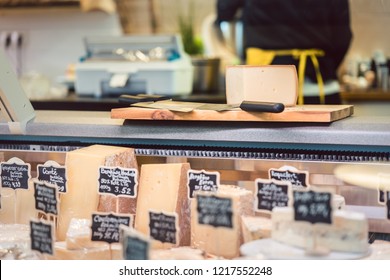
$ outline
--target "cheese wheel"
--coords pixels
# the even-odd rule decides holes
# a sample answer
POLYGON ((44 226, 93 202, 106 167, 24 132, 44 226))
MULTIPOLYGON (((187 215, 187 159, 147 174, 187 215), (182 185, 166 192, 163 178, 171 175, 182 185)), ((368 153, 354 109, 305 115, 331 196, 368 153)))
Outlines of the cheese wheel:
POLYGON ((177 215, 177 227, 178 237, 175 244, 168 242, 162 242, 154 238, 151 243, 151 249, 158 249, 175 247, 180 246, 186 246, 190 244, 190 212, 187 185, 187 173, 190 168, 189 163, 168 163, 166 164, 143 164, 141 168, 140 177, 138 198, 135 221, 135 229, 144 234, 151 237, 150 228, 149 209, 155 213, 162 213, 168 215, 177 215))
POLYGON ((226 73, 226 95, 228 104, 238 104, 245 100, 246 101, 277 102, 282 103, 286 106, 295 106, 297 101, 298 93, 298 81, 296 69, 294 65, 275 65, 263 66, 239 65, 237 66, 228 66, 226 73))
MULTIPOLYGON (((91 219, 92 213, 97 211, 104 212, 116 212, 116 198, 108 195, 99 195, 98 188, 99 168, 103 166, 111 166, 135 168, 137 166, 134 154, 134 149, 114 146, 93 145, 87 147, 68 152, 66 156, 67 182, 67 192, 60 197, 60 210, 58 220, 57 240, 61 242, 65 240, 69 224, 72 218, 85 219, 91 219)), ((119 197, 119 212, 134 214, 136 206, 136 198, 123 198, 119 197)))
POLYGON ((209 254, 230 259, 240 256, 239 248, 243 242, 243 237, 241 229, 241 216, 246 215, 254 215, 253 204, 254 199, 253 194, 251 191, 236 186, 220 185, 217 192, 211 192, 199 191, 195 192, 195 198, 200 195, 205 196, 214 196, 221 199, 230 199, 232 203, 231 208, 231 227, 225 226, 216 226, 199 221, 200 215, 198 209, 199 205, 197 199, 192 200, 191 205, 191 246, 202 250, 209 254))

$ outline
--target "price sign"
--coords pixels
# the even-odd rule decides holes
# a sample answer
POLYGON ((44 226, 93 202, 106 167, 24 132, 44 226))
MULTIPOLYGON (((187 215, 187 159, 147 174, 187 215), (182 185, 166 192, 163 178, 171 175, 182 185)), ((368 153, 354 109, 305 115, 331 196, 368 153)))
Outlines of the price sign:
POLYGON ((43 221, 38 222, 32 221, 30 221, 30 227, 31 249, 35 250, 45 254, 52 255, 54 254, 53 245, 54 240, 53 235, 53 227, 52 223, 48 223, 43 221))
POLYGON ((210 225, 214 227, 220 227, 233 228, 233 224, 232 217, 233 215, 232 200, 228 198, 221 198, 214 195, 201 195, 199 194, 195 196, 197 201, 198 223, 201 224, 210 225))
POLYGON ((106 214, 92 214, 92 223, 91 227, 92 231, 92 235, 91 240, 94 241, 101 241, 109 243, 109 244, 114 243, 118 243, 120 240, 120 225, 129 226, 131 221, 131 216, 118 215, 110 214, 104 215, 106 214))
POLYGON ((204 170, 199 171, 193 170, 189 170, 188 173, 188 178, 187 185, 189 189, 188 193, 191 200, 194 196, 194 191, 205 191, 216 192, 220 183, 220 176, 219 172, 207 172, 204 170))
POLYGON ((11 188, 15 190, 18 189, 28 189, 28 182, 31 177, 30 172, 31 169, 30 164, 26 164, 21 160, 17 158, 12 158, 7 162, 2 162, 0 170, 1 170, 1 186, 5 188, 11 188))
POLYGON ((163 243, 169 243, 177 245, 178 241, 178 220, 177 213, 168 213, 149 211, 149 228, 150 236, 154 239, 159 241, 163 243))
POLYGON ((390 191, 388 191, 386 192, 387 200, 386 205, 387 215, 387 219, 389 219, 390 221, 390 191))
POLYGON ((129 228, 121 230, 122 249, 123 255, 123 259, 128 260, 149 260, 150 243, 150 239, 146 237, 133 229, 129 228))
POLYGON ((294 220, 299 221, 307 221, 311 223, 321 223, 332 224, 332 193, 328 192, 305 191, 301 191, 295 190, 293 193, 294 220))
POLYGON ((137 195, 137 190, 138 182, 137 178, 138 174, 138 170, 133 168, 104 167, 100 167, 99 170, 98 189, 100 194, 109 194, 117 196, 136 197, 137 195))
POLYGON ((305 187, 305 188, 309 186, 308 179, 309 175, 307 171, 294 171, 290 170, 278 169, 271 168, 269 171, 269 177, 270 179, 274 179, 280 181, 287 181, 291 183, 293 187, 305 187))
POLYGON ((34 188, 35 208, 47 214, 59 215, 58 214, 58 190, 57 186, 51 185, 50 185, 46 182, 41 182, 37 181, 35 182, 34 183, 34 188))
POLYGON ((62 193, 66 193, 67 189, 66 188, 67 184, 66 167, 64 166, 60 166, 57 162, 53 161, 47 161, 46 163, 42 165, 42 164, 37 165, 37 179, 40 181, 49 183, 57 186, 59 192, 62 193))
POLYGON ((288 206, 291 194, 291 183, 286 181, 266 180, 258 179, 255 181, 256 185, 256 194, 255 198, 256 202, 256 211, 261 211, 263 210, 267 211, 271 211, 275 207, 283 207, 288 206))

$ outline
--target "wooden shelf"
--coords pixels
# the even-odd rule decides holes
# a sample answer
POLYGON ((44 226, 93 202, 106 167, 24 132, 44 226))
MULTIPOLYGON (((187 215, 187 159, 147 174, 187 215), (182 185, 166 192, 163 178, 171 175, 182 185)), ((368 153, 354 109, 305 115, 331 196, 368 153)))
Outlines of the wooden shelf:
POLYGON ((352 102, 380 101, 390 101, 390 91, 385 91, 378 89, 353 89, 355 90, 341 92, 341 97, 342 99, 345 103, 352 102))

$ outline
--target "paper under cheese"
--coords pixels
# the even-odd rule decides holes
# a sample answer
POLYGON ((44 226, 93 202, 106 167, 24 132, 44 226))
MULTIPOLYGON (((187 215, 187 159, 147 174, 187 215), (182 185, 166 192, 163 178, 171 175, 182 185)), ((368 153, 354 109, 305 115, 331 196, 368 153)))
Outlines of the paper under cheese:
POLYGON ((149 225, 149 209, 156 213, 160 213, 173 214, 177 215, 178 233, 178 237, 177 244, 152 240, 151 245, 151 249, 167 248, 190 245, 190 212, 187 185, 187 173, 190 168, 189 163, 168 163, 166 164, 146 164, 142 165, 140 174, 139 189, 136 213, 135 222, 135 229, 148 236, 151 236, 149 225))
POLYGON ((333 224, 325 224, 319 223, 314 225, 310 223, 302 221, 294 221, 294 211, 292 207, 275 207, 272 213, 272 239, 279 241, 283 243, 303 248, 307 247, 308 242, 313 239, 314 231, 316 235, 316 245, 325 247, 332 251, 336 251, 362 253, 368 251, 368 222, 363 214, 356 212, 349 212, 342 210, 333 212, 333 224))
MULTIPOLYGON (((66 157, 67 179, 67 193, 61 194, 60 203, 60 211, 58 221, 57 240, 61 242, 65 240, 69 224, 72 218, 85 219, 91 219, 92 213, 97 211, 104 212, 116 212, 116 198, 108 195, 99 195, 98 190, 99 167, 104 166, 110 166, 127 167, 132 168, 136 166, 136 161, 133 149, 113 146, 93 145, 88 147, 75 150, 67 153, 66 157)), ((119 197, 119 212, 134 214, 135 210, 136 198, 119 197)))
POLYGON ((195 197, 200 195, 205 196, 214 196, 223 199, 229 199, 233 202, 231 206, 232 211, 231 215, 232 227, 216 226, 199 222, 198 201, 197 198, 191 202, 191 246, 203 250, 209 254, 231 259, 239 256, 239 247, 243 242, 243 238, 241 230, 241 215, 254 215, 253 204, 253 193, 250 191, 236 186, 220 185, 217 192, 209 192, 199 191, 195 192, 195 197))
POLYGON ((286 106, 295 106, 297 101, 298 93, 298 80, 295 66, 291 65, 277 65, 261 66, 240 65, 236 66, 228 66, 226 73, 226 88, 227 104, 238 104, 245 100, 246 101, 251 101, 274 102, 282 103, 286 106))

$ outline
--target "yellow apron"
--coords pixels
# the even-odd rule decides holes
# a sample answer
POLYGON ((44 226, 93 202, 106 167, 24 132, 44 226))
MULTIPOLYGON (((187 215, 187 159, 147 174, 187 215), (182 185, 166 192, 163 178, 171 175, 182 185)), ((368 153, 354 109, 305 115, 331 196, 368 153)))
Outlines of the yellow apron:
POLYGON ((299 60, 298 68, 298 104, 300 105, 304 104, 303 88, 307 57, 310 57, 314 67, 318 84, 319 90, 320 103, 325 104, 324 83, 320 71, 317 56, 324 56, 324 51, 317 49, 302 49, 280 50, 265 50, 257 48, 248 48, 246 52, 248 65, 270 65, 272 62, 275 56, 279 55, 280 56, 290 55, 299 60))

